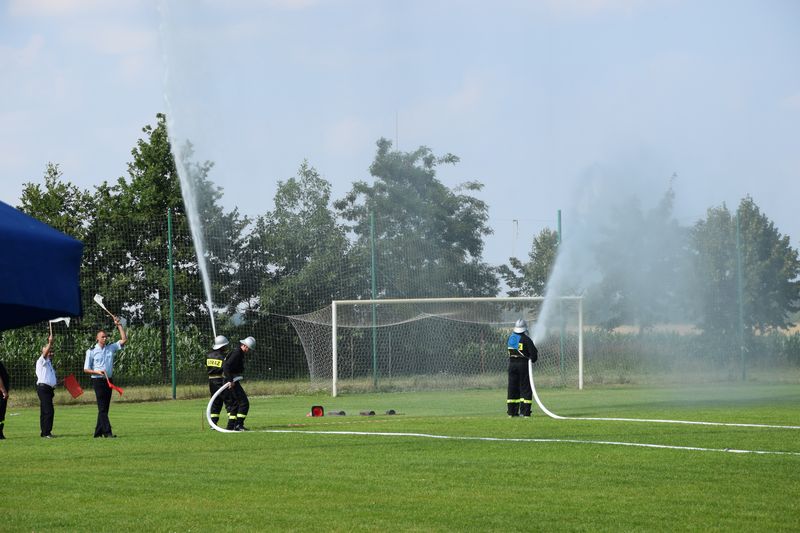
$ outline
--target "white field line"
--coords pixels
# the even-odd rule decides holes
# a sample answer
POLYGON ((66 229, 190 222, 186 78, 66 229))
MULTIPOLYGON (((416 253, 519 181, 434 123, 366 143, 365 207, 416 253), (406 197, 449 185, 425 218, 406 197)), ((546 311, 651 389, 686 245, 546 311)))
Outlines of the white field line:
POLYGON ((558 415, 547 409, 539 397, 534 382, 532 363, 529 360, 528 369, 530 382, 534 399, 541 410, 549 417, 558 420, 573 420, 606 421, 641 422, 697 425, 712 426, 745 427, 758 428, 793 429, 800 429, 800 426, 790 425, 776 425, 745 423, 732 423, 712 422, 658 419, 643 419, 600 417, 570 417, 558 415))
POLYGON ((273 429, 274 430, 259 430, 250 432, 270 433, 305 434, 351 436, 368 436, 401 437, 472 441, 509 442, 582 444, 622 446, 674 450, 747 454, 800 456, 800 452, 734 449, 728 448, 713 448, 625 442, 592 440, 566 439, 531 438, 511 438, 489 437, 459 436, 439 435, 420 433, 344 431, 337 431, 273 429))

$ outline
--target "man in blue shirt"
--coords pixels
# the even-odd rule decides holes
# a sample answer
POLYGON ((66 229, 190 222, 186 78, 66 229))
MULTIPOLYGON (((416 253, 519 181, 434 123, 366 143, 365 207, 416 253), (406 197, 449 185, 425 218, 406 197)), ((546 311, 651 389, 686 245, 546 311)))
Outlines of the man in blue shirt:
POLYGON ((109 337, 102 329, 96 334, 97 343, 94 347, 87 350, 84 367, 84 372, 91 375, 93 388, 95 393, 98 409, 98 414, 94 437, 112 438, 117 436, 113 434, 108 414, 112 393, 110 385, 113 372, 114 357, 116 352, 122 349, 127 340, 126 333, 118 318, 114 316, 114 322, 120 332, 120 341, 108 344, 109 337))

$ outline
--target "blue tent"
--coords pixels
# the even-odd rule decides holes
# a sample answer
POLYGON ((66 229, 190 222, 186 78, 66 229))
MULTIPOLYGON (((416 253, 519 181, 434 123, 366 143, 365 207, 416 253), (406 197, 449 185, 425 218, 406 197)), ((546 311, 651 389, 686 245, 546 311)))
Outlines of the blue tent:
POLYGON ((28 325, 63 316, 80 316, 82 312, 79 282, 79 275, 83 247, 82 243, 23 213, 0 201, 0 331, 28 325))

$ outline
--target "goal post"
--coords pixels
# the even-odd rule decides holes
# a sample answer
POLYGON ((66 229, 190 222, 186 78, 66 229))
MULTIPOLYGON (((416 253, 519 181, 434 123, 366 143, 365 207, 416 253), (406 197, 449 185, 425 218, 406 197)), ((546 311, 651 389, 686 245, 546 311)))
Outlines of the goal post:
POLYGON ((544 297, 487 297, 336 300, 330 306, 311 313, 289 317, 299 335, 307 360, 312 384, 321 389, 329 388, 334 397, 343 391, 409 390, 504 387, 508 359, 505 342, 515 321, 522 317, 528 321, 531 335, 538 335, 539 360, 535 366, 541 382, 565 386, 583 387, 583 347, 582 296, 553 297, 559 305, 544 306, 544 297))

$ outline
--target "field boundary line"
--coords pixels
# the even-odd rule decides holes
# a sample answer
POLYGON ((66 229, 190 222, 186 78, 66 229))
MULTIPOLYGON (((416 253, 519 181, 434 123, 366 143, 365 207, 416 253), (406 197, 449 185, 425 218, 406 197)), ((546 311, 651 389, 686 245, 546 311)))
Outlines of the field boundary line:
POLYGON ((714 448, 643 443, 616 441, 569 439, 503 437, 486 437, 441 435, 422 433, 353 431, 273 429, 269 430, 254 430, 249 433, 309 434, 321 435, 356 436, 374 436, 423 438, 445 440, 479 441, 498 442, 555 443, 603 445, 622 446, 661 449, 689 451, 714 452, 741 454, 800 456, 800 452, 760 450, 752 450, 725 448, 714 448))

